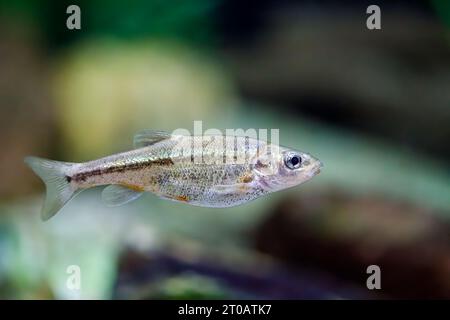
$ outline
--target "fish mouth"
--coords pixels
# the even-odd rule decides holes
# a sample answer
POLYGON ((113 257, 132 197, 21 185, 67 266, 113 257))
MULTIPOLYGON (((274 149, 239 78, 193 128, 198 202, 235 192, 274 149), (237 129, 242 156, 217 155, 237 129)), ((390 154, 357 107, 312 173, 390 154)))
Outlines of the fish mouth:
POLYGON ((322 168, 323 168, 323 163, 319 161, 318 162, 315 166, 314 169, 314 175, 316 175, 320 173, 322 168))

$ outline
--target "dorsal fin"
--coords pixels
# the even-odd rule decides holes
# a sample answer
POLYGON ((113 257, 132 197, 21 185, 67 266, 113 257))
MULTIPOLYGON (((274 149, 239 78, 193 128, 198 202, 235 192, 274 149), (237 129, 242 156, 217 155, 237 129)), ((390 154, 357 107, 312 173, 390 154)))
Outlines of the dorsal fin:
POLYGON ((167 132, 163 131, 153 130, 148 129, 139 132, 135 135, 133 140, 133 144, 135 148, 140 148, 148 146, 166 139, 169 139, 171 136, 171 134, 167 132))

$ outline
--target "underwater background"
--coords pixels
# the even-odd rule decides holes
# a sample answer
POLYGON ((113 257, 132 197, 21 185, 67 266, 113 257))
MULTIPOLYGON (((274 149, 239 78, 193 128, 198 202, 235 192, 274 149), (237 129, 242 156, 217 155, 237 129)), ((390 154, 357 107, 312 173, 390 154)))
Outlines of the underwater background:
POLYGON ((313 1, 261 0, 255 3, 231 0, 144 1, 66 1, 0 0, 0 299, 157 299, 202 298, 265 299, 317 299, 450 298, 450 1, 376 1, 381 9, 381 30, 366 29, 368 1, 313 1), (100 201, 101 188, 85 191, 69 203, 57 216, 44 223, 39 219, 45 187, 23 162, 25 156, 32 155, 65 161, 80 162, 131 149, 133 133, 143 129, 192 129, 194 120, 202 120, 204 129, 249 128, 280 129, 280 144, 312 153, 324 163, 323 172, 305 185, 271 195, 239 207, 223 209, 200 208, 161 200, 150 194, 124 206, 110 209, 100 201), (66 29, 67 7, 76 3, 81 9, 81 30, 66 29), (378 265, 381 271, 381 289, 369 290, 366 285, 369 265, 378 265), (80 273, 81 286, 75 289, 68 284, 75 266, 80 273))

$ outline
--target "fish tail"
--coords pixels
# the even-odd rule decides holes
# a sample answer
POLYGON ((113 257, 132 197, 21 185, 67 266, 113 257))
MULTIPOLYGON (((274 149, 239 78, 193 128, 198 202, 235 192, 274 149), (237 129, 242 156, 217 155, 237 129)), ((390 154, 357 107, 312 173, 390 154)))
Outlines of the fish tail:
POLYGON ((26 157, 24 161, 42 180, 46 186, 46 198, 41 213, 41 217, 44 221, 49 219, 53 216, 77 193, 78 189, 74 185, 70 183, 71 179, 67 174, 68 170, 75 164, 71 163, 55 161, 36 157, 26 157))

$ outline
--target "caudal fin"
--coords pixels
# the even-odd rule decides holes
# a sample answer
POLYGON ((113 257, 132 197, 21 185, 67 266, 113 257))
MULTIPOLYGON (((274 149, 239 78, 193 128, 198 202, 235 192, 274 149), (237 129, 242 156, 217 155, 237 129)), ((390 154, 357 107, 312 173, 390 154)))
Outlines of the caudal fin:
POLYGON ((68 169, 74 165, 74 163, 69 163, 49 160, 36 157, 26 157, 24 160, 27 165, 42 179, 46 186, 46 199, 41 213, 41 217, 44 221, 49 219, 57 213, 76 193, 77 189, 70 184, 70 179, 67 175, 68 169))

